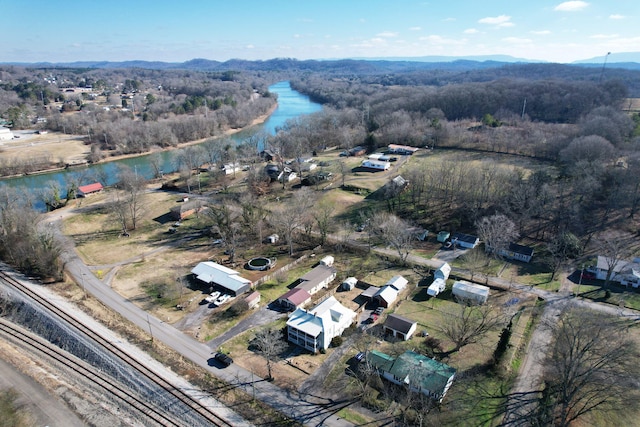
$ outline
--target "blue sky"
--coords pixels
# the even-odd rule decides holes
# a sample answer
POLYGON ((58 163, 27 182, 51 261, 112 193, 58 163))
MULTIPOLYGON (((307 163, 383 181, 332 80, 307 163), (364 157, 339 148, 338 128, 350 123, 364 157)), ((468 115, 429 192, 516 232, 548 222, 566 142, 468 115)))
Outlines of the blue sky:
POLYGON ((234 58, 255 60, 287 57, 301 59, 317 59, 389 57, 508 55, 520 58, 566 63, 581 59, 603 57, 609 52, 640 52, 640 0, 587 0, 583 1, 509 0, 226 0, 0 0, 0 62, 59 62, 93 60, 121 61, 134 59, 179 62, 195 58, 203 58, 222 61, 234 58))

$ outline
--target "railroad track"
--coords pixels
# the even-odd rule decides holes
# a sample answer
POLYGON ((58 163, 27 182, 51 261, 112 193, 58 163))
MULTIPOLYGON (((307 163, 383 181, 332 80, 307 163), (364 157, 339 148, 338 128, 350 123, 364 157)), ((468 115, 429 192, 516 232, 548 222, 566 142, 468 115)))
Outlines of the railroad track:
MULTIPOLYGON (((110 353, 116 356, 124 363, 132 368, 142 376, 197 413, 212 426, 220 427, 233 426, 230 422, 219 416, 195 398, 184 392, 144 365, 135 358, 58 307, 3 271, 0 271, 0 281, 11 286, 63 321, 70 325, 110 353)), ((166 411, 149 402, 131 395, 131 392, 110 377, 106 374, 89 369, 55 345, 45 341, 35 339, 30 335, 6 322, 1 322, 0 330, 11 336, 24 341, 28 345, 40 351, 49 352, 56 361, 85 376, 97 385, 136 409, 141 413, 162 425, 177 426, 183 426, 171 415, 167 415, 166 411)))

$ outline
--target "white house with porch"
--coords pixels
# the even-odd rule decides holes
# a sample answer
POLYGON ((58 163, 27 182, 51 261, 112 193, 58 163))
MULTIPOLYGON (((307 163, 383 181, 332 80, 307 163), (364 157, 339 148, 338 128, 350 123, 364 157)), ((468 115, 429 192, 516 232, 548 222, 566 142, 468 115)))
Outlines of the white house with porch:
POLYGON ((296 309, 289 317, 287 324, 288 340, 293 343, 315 353, 322 350, 326 350, 330 345, 333 338, 342 334, 354 321, 356 317, 356 313, 340 304, 335 297, 331 296, 313 308, 308 311, 300 308, 296 309))

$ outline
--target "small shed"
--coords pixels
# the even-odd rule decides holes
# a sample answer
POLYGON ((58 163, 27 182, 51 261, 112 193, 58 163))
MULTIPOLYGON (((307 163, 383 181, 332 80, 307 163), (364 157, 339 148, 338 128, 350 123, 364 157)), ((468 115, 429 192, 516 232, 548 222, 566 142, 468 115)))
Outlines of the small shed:
POLYGON ((450 233, 447 231, 440 231, 437 236, 437 241, 441 243, 445 243, 450 236, 450 233))
POLYGON ((260 293, 257 291, 253 291, 255 292, 250 293, 245 299, 250 309, 257 308, 259 304, 261 297, 260 293))
POLYGON ((474 284, 466 281, 456 281, 453 286, 452 292, 458 301, 475 303, 476 304, 484 304, 488 299, 490 288, 486 286, 474 284))
POLYGON ((334 262, 334 257, 330 255, 328 255, 324 257, 319 261, 320 266, 321 265, 332 266, 334 262))
POLYGON ((447 280, 451 271, 451 267, 448 263, 444 262, 434 273, 434 278, 437 279, 447 280))
POLYGON ((270 234, 265 240, 266 243, 274 244, 278 242, 279 240, 279 235, 277 234, 270 234))
POLYGON ((436 278, 433 282, 428 288, 426 293, 430 296, 435 297, 441 292, 445 290, 446 286, 446 281, 440 278, 436 278))
POLYGON ((353 290, 355 287, 358 281, 358 279, 354 277, 347 277, 342 283, 342 289, 347 291, 349 290, 353 290))
POLYGON ((391 335, 394 337, 399 338, 405 341, 409 339, 413 334, 417 327, 417 322, 402 316, 395 314, 390 314, 386 319, 383 327, 385 335, 391 335))

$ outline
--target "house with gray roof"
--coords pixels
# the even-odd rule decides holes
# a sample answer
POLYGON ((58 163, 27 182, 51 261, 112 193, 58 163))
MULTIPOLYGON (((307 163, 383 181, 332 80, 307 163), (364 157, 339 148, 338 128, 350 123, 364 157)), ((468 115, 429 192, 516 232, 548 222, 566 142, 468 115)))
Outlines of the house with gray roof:
POLYGON ((323 264, 319 264, 297 280, 297 284, 293 287, 304 289, 311 295, 315 294, 322 289, 327 287, 336 277, 337 271, 335 268, 323 264))

